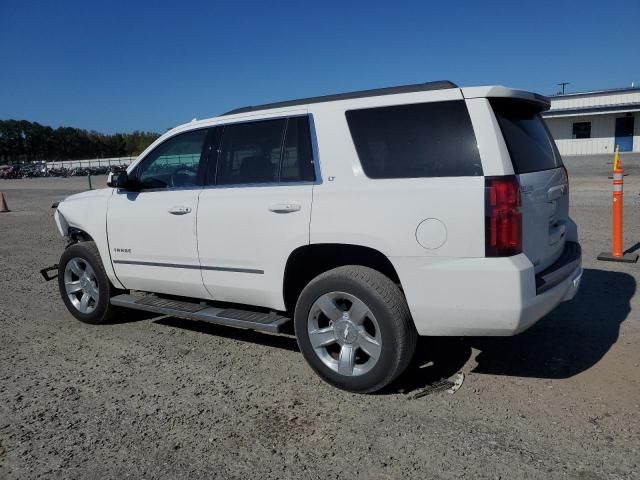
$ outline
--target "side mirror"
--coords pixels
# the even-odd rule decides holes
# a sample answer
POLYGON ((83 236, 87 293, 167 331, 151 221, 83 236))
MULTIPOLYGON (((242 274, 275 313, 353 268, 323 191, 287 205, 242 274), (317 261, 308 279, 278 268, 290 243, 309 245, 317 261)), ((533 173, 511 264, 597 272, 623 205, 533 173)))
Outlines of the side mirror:
POLYGON ((107 181, 107 186, 113 188, 127 188, 129 181, 128 175, 126 171, 119 172, 110 172, 107 181))

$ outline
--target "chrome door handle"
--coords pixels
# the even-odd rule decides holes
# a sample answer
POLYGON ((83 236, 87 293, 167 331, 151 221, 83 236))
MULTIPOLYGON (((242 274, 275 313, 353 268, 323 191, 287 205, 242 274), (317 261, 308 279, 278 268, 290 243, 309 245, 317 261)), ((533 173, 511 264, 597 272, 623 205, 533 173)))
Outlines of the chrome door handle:
POLYGON ((276 204, 269 205, 269 211, 276 213, 290 213, 302 210, 301 209, 301 205, 293 203, 280 203, 276 204))
POLYGON ((172 207, 167 211, 171 214, 176 215, 182 215, 190 213, 193 210, 189 207, 183 206, 174 206, 176 207, 172 207))
POLYGON ((567 187, 566 185, 556 185, 558 186, 551 187, 547 192, 547 197, 549 202, 554 202, 552 201, 556 200, 562 196, 566 193, 567 187))

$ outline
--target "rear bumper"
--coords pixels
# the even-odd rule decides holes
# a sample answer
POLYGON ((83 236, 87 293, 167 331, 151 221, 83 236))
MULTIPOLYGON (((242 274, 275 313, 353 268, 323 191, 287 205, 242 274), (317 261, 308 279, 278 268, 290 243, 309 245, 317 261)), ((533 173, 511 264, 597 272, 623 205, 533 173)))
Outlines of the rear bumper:
POLYGON ((576 271, 581 264, 581 246, 576 242, 566 242, 564 251, 558 260, 552 265, 540 273, 536 275, 536 294, 539 295, 551 289, 564 281, 576 271))
POLYGON ((562 302, 572 299, 578 291, 582 275, 580 245, 568 241, 565 253, 550 267, 536 276, 532 263, 524 254, 502 258, 471 258, 449 259, 402 257, 390 258, 398 273, 419 335, 454 336, 510 336, 524 331, 562 302))

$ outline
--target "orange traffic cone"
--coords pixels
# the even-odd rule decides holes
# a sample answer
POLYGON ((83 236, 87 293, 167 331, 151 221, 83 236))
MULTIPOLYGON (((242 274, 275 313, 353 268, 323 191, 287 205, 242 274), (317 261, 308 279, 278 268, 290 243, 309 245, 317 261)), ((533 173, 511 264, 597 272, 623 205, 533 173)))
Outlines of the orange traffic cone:
POLYGON ((6 202, 6 200, 3 192, 0 192, 0 213, 10 212, 10 211, 6 202))
POLYGON ((638 253, 624 253, 623 248, 623 196, 624 170, 619 158, 619 147, 616 145, 613 170, 613 194, 612 217, 612 252, 602 252, 597 258, 598 260, 619 262, 634 263, 638 260, 638 253))

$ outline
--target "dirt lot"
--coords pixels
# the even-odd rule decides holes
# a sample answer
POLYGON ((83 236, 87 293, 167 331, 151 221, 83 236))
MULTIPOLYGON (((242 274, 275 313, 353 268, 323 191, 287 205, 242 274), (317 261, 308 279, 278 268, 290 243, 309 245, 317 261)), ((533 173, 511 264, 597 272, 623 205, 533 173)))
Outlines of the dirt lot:
MULTIPOLYGON (((561 306, 528 331, 514 338, 431 339, 422 341, 418 358, 410 372, 385 394, 366 396, 343 393, 322 383, 305 364, 293 337, 267 335, 168 318, 137 319, 105 326, 91 326, 77 322, 64 310, 55 282, 43 283, 37 270, 56 262, 64 245, 53 224, 51 203, 86 187, 86 178, 0 181, 13 213, 0 213, 0 479, 53 478, 364 478, 515 478, 640 479, 640 303, 636 294, 640 266, 596 262, 596 255, 609 246, 610 179, 584 176, 571 179, 572 214, 580 226, 585 268, 582 288, 576 299, 561 306), (414 400, 409 392, 461 370, 467 375, 462 388, 455 394, 440 393, 414 400)), ((640 247, 640 177, 626 177, 626 246, 640 247)))

